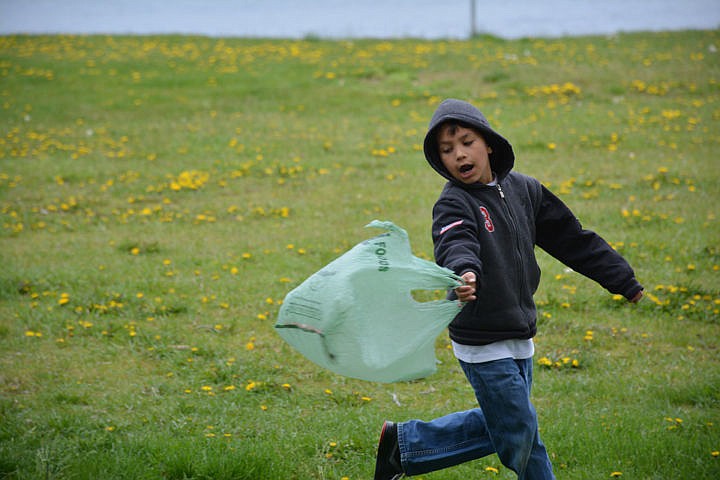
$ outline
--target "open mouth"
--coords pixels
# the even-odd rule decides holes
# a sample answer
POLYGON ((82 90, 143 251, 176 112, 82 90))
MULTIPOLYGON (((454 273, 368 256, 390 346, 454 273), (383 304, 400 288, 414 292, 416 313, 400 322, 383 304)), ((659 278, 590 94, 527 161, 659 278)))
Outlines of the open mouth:
POLYGON ((462 174, 466 173, 470 171, 475 167, 471 164, 463 164, 465 165, 461 165, 458 169, 461 174, 462 174))

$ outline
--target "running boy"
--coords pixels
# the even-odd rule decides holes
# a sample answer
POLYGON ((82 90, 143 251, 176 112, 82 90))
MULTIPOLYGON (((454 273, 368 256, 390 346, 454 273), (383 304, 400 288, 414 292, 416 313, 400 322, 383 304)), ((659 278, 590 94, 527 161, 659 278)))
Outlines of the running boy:
POLYGON ((534 253, 535 244, 566 265, 634 303, 643 297, 643 289, 629 264, 596 233, 584 229, 566 205, 535 179, 513 171, 514 154, 510 143, 491 128, 485 117, 477 108, 461 100, 447 99, 440 104, 432 117, 424 143, 425 156, 430 165, 448 181, 434 207, 432 232, 436 262, 461 275, 466 283, 452 293, 466 305, 448 327, 455 355, 475 392, 480 408, 455 413, 427 422, 412 420, 401 423, 385 422, 379 441, 375 480, 391 480, 433 471, 496 453, 504 465, 515 472, 520 480, 554 479, 550 460, 538 433, 537 416, 531 401, 533 338, 536 332, 536 309, 533 298, 541 277, 534 253))

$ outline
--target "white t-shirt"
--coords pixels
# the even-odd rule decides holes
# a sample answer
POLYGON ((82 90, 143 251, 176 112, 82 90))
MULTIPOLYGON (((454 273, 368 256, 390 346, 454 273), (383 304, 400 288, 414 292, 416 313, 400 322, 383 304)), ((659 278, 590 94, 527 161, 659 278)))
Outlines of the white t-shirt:
POLYGON ((485 345, 477 346, 459 344, 452 341, 453 350, 456 357, 466 363, 483 363, 506 358, 512 358, 517 360, 531 358, 534 354, 534 342, 530 339, 511 339, 500 341, 485 345))
MULTIPOLYGON (((512 358, 517 360, 531 358, 534 354, 534 344, 532 339, 510 339, 479 346, 463 345, 452 341, 453 350, 456 357, 466 363, 483 363, 506 358, 512 358)), ((486 185, 492 186, 496 185, 497 181, 494 175, 493 180, 486 185)))

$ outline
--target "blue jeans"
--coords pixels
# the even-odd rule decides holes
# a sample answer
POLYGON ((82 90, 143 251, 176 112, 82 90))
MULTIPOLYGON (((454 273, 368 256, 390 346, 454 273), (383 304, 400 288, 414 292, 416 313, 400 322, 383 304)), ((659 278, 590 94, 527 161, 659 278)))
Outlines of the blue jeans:
POLYGON ((530 401, 530 393, 532 382, 532 359, 516 360, 509 358, 484 363, 470 364, 459 361, 475 392, 480 408, 450 414, 428 422, 413 420, 397 424, 402 467, 407 475, 411 476, 441 469, 497 453, 503 465, 517 473, 519 480, 554 479, 551 464, 544 446, 539 437, 536 412, 530 401))

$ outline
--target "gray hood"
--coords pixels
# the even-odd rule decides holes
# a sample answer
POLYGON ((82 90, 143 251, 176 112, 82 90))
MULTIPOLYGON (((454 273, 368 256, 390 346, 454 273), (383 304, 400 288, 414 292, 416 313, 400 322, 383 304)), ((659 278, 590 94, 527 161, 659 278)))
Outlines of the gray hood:
POLYGON ((450 181, 454 180, 441 161, 436 136, 438 127, 443 123, 449 120, 455 120, 463 124, 469 125, 478 130, 488 145, 493 149, 489 157, 492 170, 500 180, 504 178, 514 166, 514 155, 511 144, 507 140, 492 129, 484 115, 474 106, 466 102, 455 99, 446 99, 438 107, 434 113, 430 122, 427 134, 424 141, 424 150, 425 156, 430 165, 441 175, 450 181))

